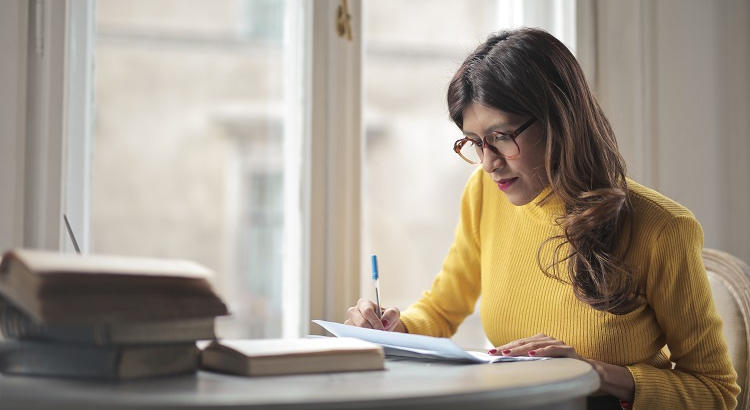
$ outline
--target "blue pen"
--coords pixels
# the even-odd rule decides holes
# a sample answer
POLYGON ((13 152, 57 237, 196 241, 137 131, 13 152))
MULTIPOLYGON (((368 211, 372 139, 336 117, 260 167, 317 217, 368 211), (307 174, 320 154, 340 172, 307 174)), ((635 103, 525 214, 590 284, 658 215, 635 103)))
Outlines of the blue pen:
POLYGON ((380 319, 382 318, 382 314, 379 299, 379 286, 378 282, 379 276, 378 271, 377 258, 374 254, 371 256, 372 272, 372 278, 374 283, 378 318, 380 319))

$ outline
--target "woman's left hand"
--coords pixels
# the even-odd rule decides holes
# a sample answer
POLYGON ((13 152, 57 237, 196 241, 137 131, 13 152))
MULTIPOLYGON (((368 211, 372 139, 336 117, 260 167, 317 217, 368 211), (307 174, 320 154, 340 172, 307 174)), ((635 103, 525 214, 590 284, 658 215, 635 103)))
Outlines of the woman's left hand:
POLYGON ((565 357, 569 358, 582 359, 576 352, 574 348, 566 344, 562 341, 541 333, 530 337, 513 341, 504 345, 491 349, 488 353, 492 355, 546 357, 565 357))
POLYGON ((542 334, 538 334, 527 338, 520 339, 492 349, 488 353, 492 355, 541 357, 562 357, 578 359, 588 362, 599 375, 601 381, 600 392, 612 395, 625 402, 632 403, 634 395, 634 380, 629 370, 625 367, 580 357, 573 347, 560 340, 542 334))

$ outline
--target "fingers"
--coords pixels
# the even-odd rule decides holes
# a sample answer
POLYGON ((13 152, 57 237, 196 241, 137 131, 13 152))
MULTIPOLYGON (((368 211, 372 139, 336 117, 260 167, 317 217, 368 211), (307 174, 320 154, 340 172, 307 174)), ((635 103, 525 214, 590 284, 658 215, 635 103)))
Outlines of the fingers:
POLYGON ((398 308, 392 307, 393 308, 386 309, 383 313, 381 321, 383 326, 386 331, 391 331, 395 328, 398 323, 400 319, 400 312, 398 308))
POLYGON ((346 316, 344 324, 367 328, 382 330, 393 330, 399 322, 400 315, 400 311, 396 308, 385 309, 381 307, 382 315, 382 321, 377 315, 376 310, 376 306, 372 301, 365 299, 359 299, 356 305, 347 309, 346 316))
POLYGON ((529 352, 529 356, 542 357, 565 357, 572 358, 581 359, 573 347, 564 344, 562 345, 553 345, 534 350, 529 352))
POLYGON ((535 352, 547 347, 552 346, 557 346, 564 345, 562 342, 554 339, 544 340, 530 342, 515 348, 510 349, 510 353, 504 355, 513 356, 519 356, 534 355, 529 352, 535 352))
POLYGON ((385 330, 382 323, 376 312, 376 305, 372 301, 362 298, 357 301, 357 308, 364 320, 368 323, 370 328, 381 330, 385 330))
POLYGON ((531 337, 517 340, 490 350, 489 354, 512 356, 527 356, 564 357, 578 357, 573 347, 567 345, 562 341, 542 334, 538 334, 531 337))
POLYGON ((519 339, 497 347, 495 348, 499 354, 505 351, 512 351, 518 348, 527 344, 532 343, 538 342, 546 340, 554 340, 553 338, 549 337, 542 333, 540 333, 533 336, 527 338, 519 339))
POLYGON ((367 328, 372 328, 372 325, 364 318, 362 314, 357 307, 350 307, 347 311, 347 318, 344 323, 350 325, 367 328))

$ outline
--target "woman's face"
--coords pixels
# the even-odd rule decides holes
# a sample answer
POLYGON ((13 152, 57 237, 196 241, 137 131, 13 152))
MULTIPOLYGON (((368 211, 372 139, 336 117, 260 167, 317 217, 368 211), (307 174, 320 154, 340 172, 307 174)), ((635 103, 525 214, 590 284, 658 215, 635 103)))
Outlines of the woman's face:
MULTIPOLYGON (((483 168, 491 177, 512 204, 519 206, 529 203, 548 185, 545 169, 545 141, 543 127, 539 122, 535 122, 517 137, 516 141, 520 149, 519 155, 511 159, 496 155, 492 150, 485 148, 483 152, 482 163, 483 168)), ((531 117, 512 114, 477 103, 473 103, 463 111, 463 131, 465 135, 476 138, 480 138, 494 131, 499 131, 510 134, 531 117)))

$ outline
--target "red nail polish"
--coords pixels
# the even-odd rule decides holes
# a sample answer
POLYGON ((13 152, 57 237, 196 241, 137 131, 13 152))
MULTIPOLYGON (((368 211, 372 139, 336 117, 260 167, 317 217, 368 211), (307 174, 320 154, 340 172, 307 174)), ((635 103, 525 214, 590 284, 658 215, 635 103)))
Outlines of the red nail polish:
POLYGON ((490 349, 488 352, 488 354, 493 354, 497 353, 497 349, 490 349))
POLYGON ((628 409, 632 408, 632 404, 631 403, 627 401, 621 400, 620 403, 621 408, 626 409, 628 409))
POLYGON ((507 349, 505 350, 503 350, 502 353, 506 355, 511 353, 511 350, 507 349))
POLYGON ((531 351, 529 351, 528 354, 530 356, 535 356, 536 354, 537 353, 533 350, 531 351))

